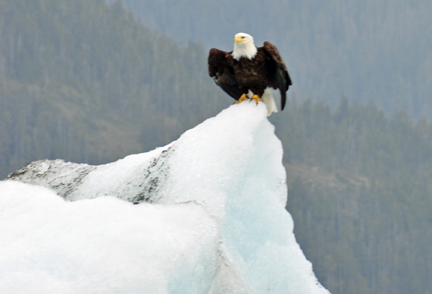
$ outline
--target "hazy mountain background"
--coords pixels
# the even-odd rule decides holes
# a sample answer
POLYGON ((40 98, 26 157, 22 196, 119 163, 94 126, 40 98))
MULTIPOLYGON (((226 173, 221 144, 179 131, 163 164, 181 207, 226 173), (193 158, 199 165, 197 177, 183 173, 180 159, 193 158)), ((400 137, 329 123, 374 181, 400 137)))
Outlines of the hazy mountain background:
POLYGON ((202 42, 207 50, 213 47, 232 51, 234 33, 247 32, 253 36, 258 46, 267 40, 273 42, 280 50, 293 78, 292 93, 296 93, 298 97, 315 99, 321 98, 335 107, 342 95, 363 102, 373 101, 389 114, 404 108, 410 115, 417 118, 423 116, 432 120, 432 39, 429 35, 432 30, 432 2, 427 0, 367 0, 363 1, 349 0, 306 0, 302 1, 290 0, 279 1, 247 0, 234 1, 224 0, 211 1, 189 0, 175 1, 123 0, 137 14, 146 26, 163 31, 169 36, 183 42, 190 40, 202 42))
POLYGON ((290 91, 286 109, 270 118, 284 145, 284 163, 287 168, 289 188, 288 208, 294 217, 296 237, 320 280, 332 293, 366 294, 371 293, 431 293, 432 269, 432 184, 432 126, 431 89, 432 85, 431 2, 425 1, 311 1, 205 1, 126 1, 131 13, 118 4, 108 5, 102 0, 0 0, 0 176, 4 177, 30 161, 45 158, 100 164, 167 144, 187 130, 230 105, 234 101, 220 90, 207 75, 206 58, 211 46, 231 51, 234 34, 240 31, 251 33, 259 44, 268 39, 278 46, 288 66, 294 84, 290 91))

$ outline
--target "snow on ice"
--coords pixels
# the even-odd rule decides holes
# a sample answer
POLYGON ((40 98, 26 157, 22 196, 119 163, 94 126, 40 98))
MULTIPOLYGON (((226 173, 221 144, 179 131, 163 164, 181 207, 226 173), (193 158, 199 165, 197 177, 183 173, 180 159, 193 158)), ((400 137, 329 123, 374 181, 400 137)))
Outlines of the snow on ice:
POLYGON ((0 184, 0 293, 211 293, 215 294, 240 293, 255 293, 324 294, 329 292, 320 285, 294 237, 292 217, 285 209, 287 189, 282 161, 282 145, 274 134, 274 128, 267 119, 265 104, 243 103, 232 106, 185 133, 175 142, 147 153, 132 155, 112 163, 96 166, 45 160, 33 162, 12 174, 0 184))

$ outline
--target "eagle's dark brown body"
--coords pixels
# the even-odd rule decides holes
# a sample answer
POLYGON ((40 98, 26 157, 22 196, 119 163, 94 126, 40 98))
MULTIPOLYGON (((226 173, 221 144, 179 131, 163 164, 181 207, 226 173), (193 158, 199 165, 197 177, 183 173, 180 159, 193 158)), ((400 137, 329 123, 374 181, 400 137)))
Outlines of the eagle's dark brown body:
POLYGON ((264 42, 264 46, 257 48, 256 55, 252 58, 242 57, 237 60, 233 57, 233 51, 227 52, 214 48, 210 49, 208 60, 208 66, 209 74, 222 89, 237 101, 243 94, 247 94, 249 90, 261 98, 267 88, 279 89, 281 96, 281 107, 283 111, 286 100, 286 92, 292 83, 285 65, 276 47, 269 42, 264 42))
POLYGON ((233 68, 239 87, 243 93, 247 93, 249 89, 254 93, 261 97, 267 87, 271 87, 277 89, 278 87, 273 76, 266 66, 265 57, 265 53, 263 49, 259 48, 257 53, 254 59, 250 60, 244 57, 240 58, 237 62, 229 53, 227 59, 231 67, 233 68))

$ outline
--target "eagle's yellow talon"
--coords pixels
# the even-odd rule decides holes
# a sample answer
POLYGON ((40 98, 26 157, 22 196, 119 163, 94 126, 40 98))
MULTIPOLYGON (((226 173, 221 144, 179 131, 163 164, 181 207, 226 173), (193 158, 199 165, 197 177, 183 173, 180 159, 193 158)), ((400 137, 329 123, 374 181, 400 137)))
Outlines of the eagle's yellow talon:
POLYGON ((248 99, 246 95, 247 94, 243 94, 235 103, 236 104, 238 104, 242 102, 243 101, 248 99))
POLYGON ((252 96, 251 99, 256 101, 256 104, 260 103, 258 102, 262 102, 262 101, 258 96, 258 94, 257 96, 256 94, 252 96))

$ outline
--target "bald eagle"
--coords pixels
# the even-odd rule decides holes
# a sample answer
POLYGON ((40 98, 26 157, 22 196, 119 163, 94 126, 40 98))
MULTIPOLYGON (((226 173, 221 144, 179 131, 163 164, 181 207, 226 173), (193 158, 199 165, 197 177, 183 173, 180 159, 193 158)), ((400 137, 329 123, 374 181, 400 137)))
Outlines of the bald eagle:
POLYGON ((262 100, 267 106, 269 115, 273 112, 277 112, 276 104, 273 95, 272 89, 279 89, 281 97, 281 108, 283 111, 286 101, 286 92, 292 83, 286 67, 278 50, 272 43, 265 41, 263 47, 256 48, 252 35, 242 33, 235 34, 234 50, 230 52, 226 52, 215 48, 210 49, 208 60, 208 68, 209 74, 217 84, 219 86, 239 103, 247 99, 249 94, 251 99, 255 100, 257 104, 262 100))

